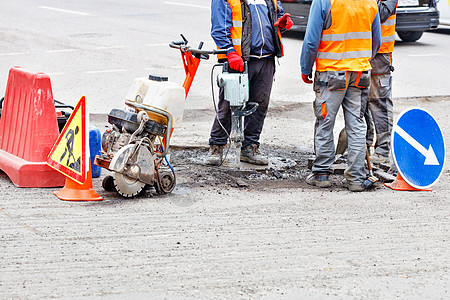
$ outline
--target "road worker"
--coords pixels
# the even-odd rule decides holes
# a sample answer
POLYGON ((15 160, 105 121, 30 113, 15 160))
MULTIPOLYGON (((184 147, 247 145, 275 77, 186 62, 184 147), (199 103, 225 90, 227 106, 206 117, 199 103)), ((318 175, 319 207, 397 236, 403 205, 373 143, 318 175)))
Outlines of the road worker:
POLYGON ((335 159, 335 155, 333 131, 336 115, 342 104, 348 141, 348 166, 344 173, 346 179, 345 186, 352 191, 362 191, 373 185, 367 178, 367 172, 365 168, 366 140, 366 131, 367 127, 364 119, 370 82, 370 59, 375 56, 381 45, 380 22, 377 10, 377 0, 316 0, 312 3, 301 55, 301 69, 303 81, 308 84, 312 83, 312 68, 315 62, 316 68, 313 88, 316 94, 313 105, 316 118, 314 138, 315 157, 312 168, 312 174, 308 176, 306 183, 320 187, 331 187, 329 176, 332 172, 331 166, 335 159))
POLYGON ((367 144, 370 145, 373 143, 373 126, 376 133, 375 153, 371 158, 371 162, 376 163, 389 163, 390 145, 391 135, 393 124, 392 78, 391 73, 394 69, 392 65, 392 54, 394 47, 395 39, 396 9, 398 0, 378 0, 378 8, 381 25, 381 36, 382 44, 377 54, 371 61, 372 70, 371 73, 371 82, 368 105, 368 110, 366 113, 366 119, 368 127, 367 144))
MULTIPOLYGON (((268 158, 259 152, 259 141, 268 108, 275 70, 275 57, 283 57, 283 49, 280 31, 290 29, 293 24, 288 13, 286 15, 279 0, 211 0, 211 35, 219 49, 228 49, 227 55, 219 56, 219 62, 228 61, 230 68, 242 72, 244 67, 244 60, 248 65, 249 91, 249 102, 255 102, 260 104, 255 112, 244 119, 244 138, 241 151, 240 161, 260 165, 268 165, 268 158)), ((224 150, 231 128, 231 110, 228 102, 224 100, 223 87, 219 93, 218 112, 212 127, 209 141, 210 149, 205 161, 207 165, 220 165, 224 158, 224 150)))

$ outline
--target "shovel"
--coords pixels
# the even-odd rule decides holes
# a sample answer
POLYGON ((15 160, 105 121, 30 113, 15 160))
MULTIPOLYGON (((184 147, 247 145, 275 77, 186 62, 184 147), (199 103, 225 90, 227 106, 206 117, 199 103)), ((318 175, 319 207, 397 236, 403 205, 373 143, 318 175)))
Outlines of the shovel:
MULTIPOLYGON (((340 133, 339 135, 338 142, 336 148, 336 154, 338 154, 343 155, 345 152, 347 148, 347 134, 345 128, 343 128, 340 133)), ((368 184, 372 186, 373 182, 374 183, 380 180, 375 176, 374 176, 369 156, 369 151, 367 147, 366 148, 366 158, 369 172, 369 176, 368 179, 372 184, 370 184, 370 183, 368 184)))
POLYGON ((376 177, 373 173, 371 164, 369 156, 369 152, 366 146, 366 157, 369 173, 369 175, 368 180, 374 183, 380 180, 376 177))
POLYGON ((347 134, 345 128, 343 128, 340 133, 339 135, 338 142, 336 148, 336 154, 338 154, 343 155, 345 152, 347 148, 347 134))

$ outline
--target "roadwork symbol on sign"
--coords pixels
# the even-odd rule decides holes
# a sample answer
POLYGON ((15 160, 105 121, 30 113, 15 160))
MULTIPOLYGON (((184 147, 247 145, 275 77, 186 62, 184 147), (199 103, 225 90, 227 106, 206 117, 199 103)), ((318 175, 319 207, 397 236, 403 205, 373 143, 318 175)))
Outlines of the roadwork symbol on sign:
POLYGON ((427 189, 437 182, 443 171, 445 162, 445 143, 442 132, 438 124, 432 116, 425 110, 418 108, 412 108, 401 113, 394 126, 391 139, 393 158, 398 171, 404 180, 411 186, 417 189, 427 189))
POLYGON ((49 154, 47 160, 47 164, 51 167, 80 184, 85 184, 87 173, 88 158, 87 154, 88 149, 87 136, 86 103, 84 95, 78 103, 59 136, 49 154))

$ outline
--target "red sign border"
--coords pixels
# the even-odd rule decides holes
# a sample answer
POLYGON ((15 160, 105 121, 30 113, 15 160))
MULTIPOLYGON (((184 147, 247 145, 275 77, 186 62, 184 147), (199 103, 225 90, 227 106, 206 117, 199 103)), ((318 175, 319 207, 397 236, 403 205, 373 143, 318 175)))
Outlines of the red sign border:
POLYGON ((75 181, 80 184, 84 184, 87 178, 86 161, 86 132, 87 128, 86 123, 86 105, 85 96, 82 96, 73 111, 62 131, 54 144, 47 157, 47 165, 59 172, 75 181), (51 157, 67 131, 69 126, 76 114, 81 108, 81 121, 82 145, 81 168, 81 176, 72 170, 63 165, 58 162, 54 161, 51 157))

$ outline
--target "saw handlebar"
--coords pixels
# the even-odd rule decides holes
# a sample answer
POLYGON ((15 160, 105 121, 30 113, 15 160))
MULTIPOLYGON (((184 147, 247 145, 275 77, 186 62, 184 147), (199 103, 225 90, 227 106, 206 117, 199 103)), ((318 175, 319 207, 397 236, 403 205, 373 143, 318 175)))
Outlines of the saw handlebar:
POLYGON ((188 45, 188 41, 181 33, 182 41, 172 41, 169 45, 169 47, 180 50, 181 55, 186 75, 186 78, 183 84, 183 88, 185 89, 186 98, 191 86, 199 65, 202 59, 207 60, 210 54, 216 55, 219 54, 226 54, 227 51, 222 49, 212 50, 202 50, 204 43, 200 41, 198 48, 193 48, 188 45))
POLYGON ((226 54, 227 50, 223 49, 211 50, 203 50, 201 49, 204 43, 202 42, 201 41, 197 49, 187 45, 187 40, 183 40, 185 41, 180 41, 176 42, 172 41, 169 45, 171 48, 178 49, 183 52, 190 52, 196 55, 197 56, 201 56, 203 55, 207 57, 202 57, 200 58, 207 59, 209 54, 215 55, 222 54, 226 54))

